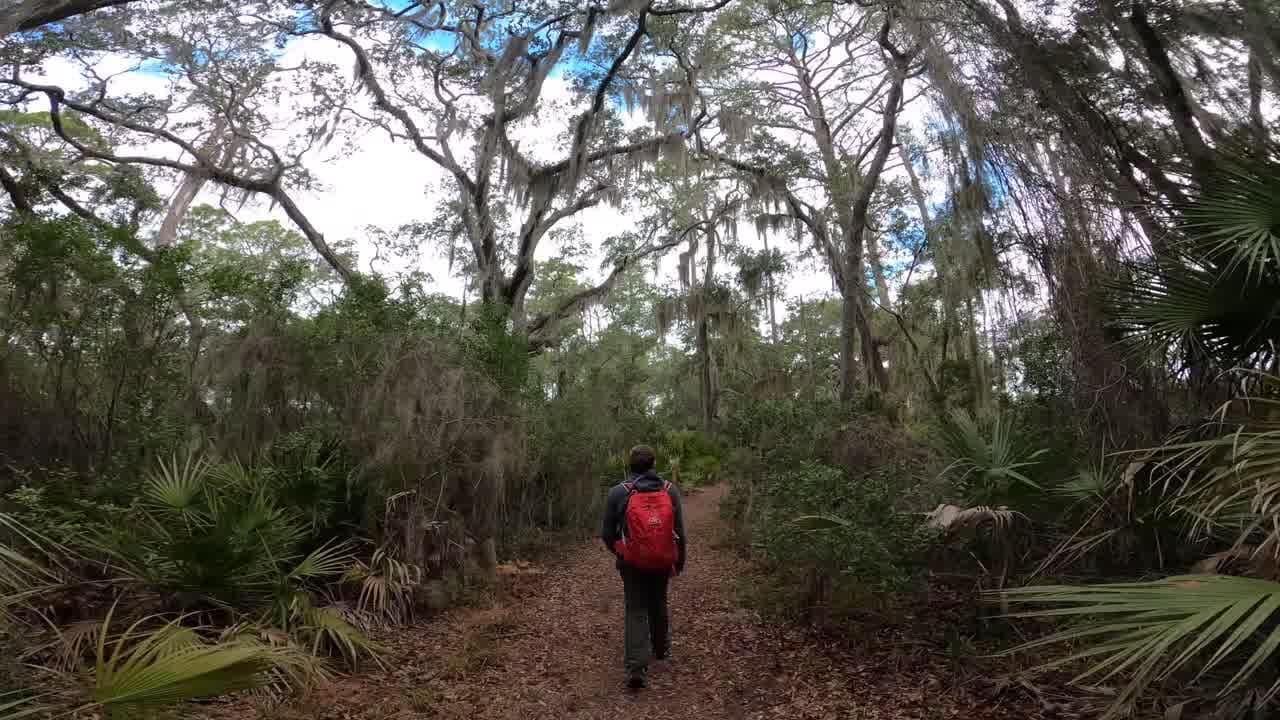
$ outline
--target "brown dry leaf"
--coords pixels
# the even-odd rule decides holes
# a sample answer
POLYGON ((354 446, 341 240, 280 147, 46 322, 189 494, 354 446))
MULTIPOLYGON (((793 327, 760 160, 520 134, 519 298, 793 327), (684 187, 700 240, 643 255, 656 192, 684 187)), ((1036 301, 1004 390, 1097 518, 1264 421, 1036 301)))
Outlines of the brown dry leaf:
MULTIPOLYGON (((571 546, 546 566, 519 560, 497 566, 505 594, 488 607, 451 610, 418 627, 393 628, 377 639, 391 648, 385 672, 343 677, 289 706, 261 713, 244 700, 202 709, 206 718, 302 720, 306 718, 508 720, 626 720, 767 718, 889 720, 1046 718, 1042 704, 1025 692, 993 703, 974 682, 963 686, 929 643, 908 635, 939 621, 933 608, 905 630, 871 628, 865 635, 832 637, 798 626, 771 623, 737 604, 737 588, 757 571, 728 547, 714 542, 722 534, 717 509, 724 490, 718 487, 686 495, 686 521, 690 534, 690 561, 685 573, 671 584, 674 657, 650 668, 651 689, 635 695, 622 690, 622 591, 612 557, 599 552, 597 542, 571 546)), ((964 600, 940 591, 939 607, 960 606, 964 600)))

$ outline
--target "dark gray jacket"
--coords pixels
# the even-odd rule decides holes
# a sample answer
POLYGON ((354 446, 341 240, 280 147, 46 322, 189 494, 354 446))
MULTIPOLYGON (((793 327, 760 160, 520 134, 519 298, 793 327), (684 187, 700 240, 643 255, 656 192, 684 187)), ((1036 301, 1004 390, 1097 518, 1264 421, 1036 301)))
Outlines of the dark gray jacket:
MULTIPOLYGON (((601 535, 606 548, 613 552, 615 542, 622 538, 622 530, 627 505, 630 495, 625 483, 621 483, 611 488, 607 498, 601 535)), ((675 528, 678 549, 677 572, 682 572, 686 560, 687 548, 681 497, 678 489, 673 483, 668 490, 673 506, 675 528)), ((633 474, 628 482, 633 483, 637 492, 648 492, 659 491, 665 482, 655 471, 651 470, 644 474, 633 474)), ((618 563, 621 569, 622 563, 620 558, 618 563)))

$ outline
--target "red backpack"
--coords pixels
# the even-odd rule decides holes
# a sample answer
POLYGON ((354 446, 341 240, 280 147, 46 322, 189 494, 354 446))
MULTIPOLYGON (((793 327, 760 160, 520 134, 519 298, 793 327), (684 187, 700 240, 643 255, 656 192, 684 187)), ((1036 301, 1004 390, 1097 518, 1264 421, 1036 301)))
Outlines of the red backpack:
POLYGON ((676 539, 673 504, 669 493, 670 483, 664 483, 661 491, 637 492, 634 483, 625 483, 629 496, 624 518, 623 539, 615 543, 615 549, 624 562, 638 569, 652 571, 669 571, 676 565, 678 554, 676 539))

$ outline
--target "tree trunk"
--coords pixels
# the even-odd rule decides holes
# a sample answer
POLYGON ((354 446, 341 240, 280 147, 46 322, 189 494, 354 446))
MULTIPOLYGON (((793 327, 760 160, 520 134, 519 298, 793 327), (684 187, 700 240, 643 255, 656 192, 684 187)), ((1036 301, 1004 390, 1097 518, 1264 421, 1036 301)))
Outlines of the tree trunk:
MULTIPOLYGON (((841 400, 847 402, 853 399, 858 377, 853 355, 855 347, 854 332, 859 336, 868 384, 887 391, 889 384, 866 309, 862 234, 865 230, 871 201, 888 156, 894 144, 897 117, 902 103, 906 69, 911 57, 894 52, 894 59, 885 70, 893 76, 885 98, 880 131, 871 160, 863 174, 858 166, 850 166, 837 155, 831 127, 820 96, 806 68, 793 54, 791 60, 796 72, 800 92, 808 109, 818 149, 822 159, 832 203, 841 232, 843 273, 832 270, 842 284, 841 400)), ((887 42, 887 25, 881 40, 882 45, 887 42)))
MULTIPOLYGON (((170 203, 155 242, 157 248, 171 247, 176 244, 178 230, 188 213, 191 206, 208 180, 208 175, 188 171, 184 176, 170 203)), ((226 128, 226 120, 220 116, 215 121, 208 140, 202 149, 205 154, 212 157, 213 164, 218 166, 230 162, 243 144, 243 139, 234 136, 223 138, 226 128), (225 138, 227 145, 223 148, 217 147, 225 138)))
MULTIPOLYGON (((1249 98, 1250 125, 1256 141, 1259 147, 1264 147, 1269 135, 1262 111, 1263 82, 1262 77, 1262 61, 1255 51, 1251 51, 1249 57, 1247 78, 1249 98)), ((1276 88, 1279 93, 1280 88, 1276 88)))
POLYGON ((567 369, 562 365, 557 369, 556 382, 556 399, 564 399, 569 385, 569 378, 567 369))
POLYGON ((705 313, 698 321, 697 340, 700 371, 699 375, 700 397, 700 408, 702 412, 702 426, 705 433, 710 434, 714 432, 715 409, 714 376, 713 359, 710 352, 709 329, 705 313))
POLYGON ((892 303, 877 243, 877 239, 873 236, 866 247, 867 258, 872 270, 873 280, 875 285, 878 303, 883 308, 892 310, 892 303))
POLYGON ((841 378, 840 399, 847 404, 854 399, 856 389, 860 383, 860 371, 856 359, 856 340, 860 326, 859 309, 861 301, 861 283, 847 282, 842 292, 840 363, 841 378))
POLYGON ((966 296, 965 303, 968 322, 968 349, 970 357, 970 368, 971 378, 975 395, 975 407, 980 408, 986 408, 990 406, 990 385, 987 378, 985 354, 982 352, 978 338, 978 330, 979 318, 974 309, 973 296, 966 296))
POLYGON ((1251 55, 1258 61, 1260 73, 1264 72, 1271 79, 1273 92, 1280 93, 1280 26, 1274 21, 1275 13, 1269 11, 1266 6, 1268 0, 1239 0, 1245 12, 1245 20, 1244 24, 1251 55))
POLYGON ((810 324, 808 316, 808 300, 802 296, 799 302, 799 316, 801 328, 807 373, 806 394, 811 401, 814 397, 814 392, 816 388, 816 365, 813 353, 813 345, 810 333, 810 324))
MULTIPOLYGON (((993 378, 995 389, 1000 396, 1004 396, 1009 391, 1006 380, 1005 359, 1004 354, 999 350, 998 339, 995 324, 989 321, 989 313, 987 304, 984 296, 982 302, 982 310, 984 318, 984 323, 987 327, 993 362, 995 377, 993 378)), ((1004 314, 1002 310, 999 315, 1004 319, 1004 314)))
MULTIPOLYGON (((778 328, 775 302, 776 292, 773 273, 771 269, 767 274, 766 281, 767 303, 770 325, 770 341, 776 343, 778 339, 778 328)), ((763 240, 766 257, 770 257, 769 249, 768 233, 760 233, 763 240)))
POLYGON ((714 281, 714 269, 716 253, 716 234, 713 230, 706 233, 706 257, 704 273, 697 313, 697 349, 700 366, 700 403, 702 414, 703 431, 709 435, 714 434, 718 407, 717 378, 714 358, 710 348, 709 325, 709 297, 714 281))
MULTIPOLYGON (((893 313, 893 306, 881 260, 877 238, 873 235, 868 238, 866 249, 867 258, 871 267, 878 305, 887 313, 893 313)), ((885 371, 886 382, 885 389, 893 383, 893 379, 903 382, 907 381, 906 373, 908 369, 903 350, 903 342, 901 337, 895 333, 890 339, 887 344, 891 374, 885 371)))
POLYGON ((459 328, 460 334, 465 328, 467 319, 468 299, 471 283, 470 276, 464 282, 464 286, 460 295, 459 328))
POLYGON ((1192 168, 1192 175, 1202 188, 1208 187, 1214 172, 1214 156, 1201 134, 1188 96, 1166 50, 1163 40, 1148 20, 1146 6, 1141 0, 1132 3, 1129 21, 1145 54, 1145 61, 1156 82, 1166 109, 1192 168))
POLYGON ((880 344, 870 323, 870 314, 865 295, 860 295, 858 299, 857 312, 858 326, 860 338, 869 338, 861 343, 862 356, 863 364, 867 371, 866 376, 868 387, 881 391, 888 391, 891 385, 880 350, 880 344))

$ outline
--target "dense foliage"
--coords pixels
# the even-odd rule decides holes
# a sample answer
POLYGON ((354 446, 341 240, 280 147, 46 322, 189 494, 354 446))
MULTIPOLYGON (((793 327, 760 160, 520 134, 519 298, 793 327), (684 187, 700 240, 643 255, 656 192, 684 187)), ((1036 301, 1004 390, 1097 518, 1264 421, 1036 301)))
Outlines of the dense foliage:
POLYGON ((0 718, 76 709, 117 714, 250 688, 278 697, 336 670, 378 663, 378 631, 476 596, 503 564, 594 533, 606 487, 625 477, 625 451, 641 440, 658 448, 660 472, 686 489, 726 482, 733 542, 761 568, 756 600, 825 627, 936 616, 926 604, 958 596, 975 620, 945 632, 1051 669, 1048 682, 1123 682, 1100 712, 1265 714, 1276 709, 1280 611, 1276 403, 1280 232, 1280 9, 1262 0, 870 1, 275 3, 258 0, 8 2, 0 19, 0 542, 0 718), (326 174, 388 142, 397 167, 356 179, 326 174), (360 215, 356 231, 320 227, 340 214, 360 215), (33 684, 36 673, 52 692, 6 694, 33 684))

